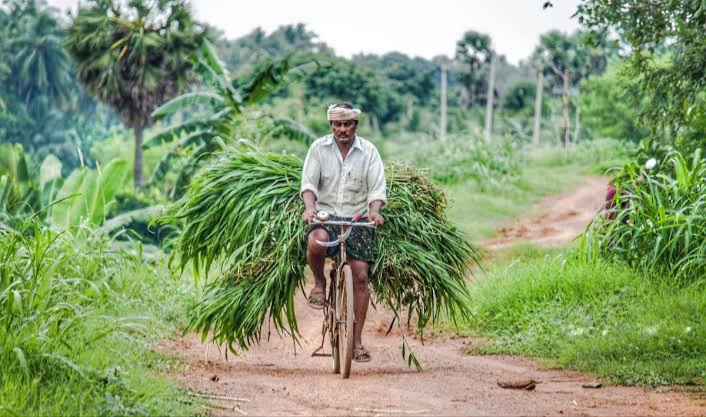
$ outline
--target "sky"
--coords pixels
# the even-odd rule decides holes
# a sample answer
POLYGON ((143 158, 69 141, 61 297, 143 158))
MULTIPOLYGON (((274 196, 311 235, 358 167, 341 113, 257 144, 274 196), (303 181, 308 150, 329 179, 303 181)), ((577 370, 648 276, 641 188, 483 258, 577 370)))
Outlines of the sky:
MULTIPOLYGON (((246 34, 259 26, 269 33, 281 25, 303 22, 338 54, 347 57, 362 52, 380 54, 393 51, 429 58, 439 55, 453 56, 456 42, 466 30, 471 29, 491 35, 495 49, 513 64, 529 56, 537 43, 540 34, 552 29, 569 32, 578 28, 577 20, 571 18, 580 0, 554 0, 554 7, 542 9, 543 0, 368 0, 344 1, 302 0, 293 1, 277 0, 236 1, 212 0, 190 0, 197 18, 223 30, 228 38, 236 38, 246 34)), ((63 10, 76 7, 79 0, 49 0, 50 4, 63 10)))

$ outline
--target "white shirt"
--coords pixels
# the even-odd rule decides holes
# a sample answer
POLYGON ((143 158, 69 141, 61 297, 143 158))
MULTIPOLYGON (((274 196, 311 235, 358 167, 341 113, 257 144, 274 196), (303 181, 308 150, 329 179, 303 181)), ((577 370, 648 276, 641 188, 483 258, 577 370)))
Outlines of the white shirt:
POLYGON ((354 142, 344 160, 332 134, 316 140, 310 147, 304 163, 300 195, 307 190, 313 192, 316 197, 316 209, 325 211, 343 217, 351 217, 357 214, 367 214, 369 205, 372 201, 381 200, 384 208, 387 203, 385 177, 383 164, 378 151, 372 143, 356 135, 354 142))

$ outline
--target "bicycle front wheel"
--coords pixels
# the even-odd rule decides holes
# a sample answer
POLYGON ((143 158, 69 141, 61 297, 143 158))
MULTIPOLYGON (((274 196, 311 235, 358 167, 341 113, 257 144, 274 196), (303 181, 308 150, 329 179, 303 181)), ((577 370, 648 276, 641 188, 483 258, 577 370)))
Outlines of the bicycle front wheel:
POLYGON ((340 373, 340 352, 338 340, 338 327, 336 319, 337 314, 336 310, 338 305, 336 300, 338 295, 338 290, 336 284, 336 275, 335 270, 331 270, 328 301, 327 315, 329 338, 331 344, 332 368, 333 373, 338 374, 340 373))
POLYGON ((338 284, 337 300, 338 330, 338 351, 340 356, 341 370, 341 374, 344 379, 350 376, 353 348, 353 337, 355 321, 354 307, 353 280, 352 270, 348 264, 344 264, 341 268, 338 284))

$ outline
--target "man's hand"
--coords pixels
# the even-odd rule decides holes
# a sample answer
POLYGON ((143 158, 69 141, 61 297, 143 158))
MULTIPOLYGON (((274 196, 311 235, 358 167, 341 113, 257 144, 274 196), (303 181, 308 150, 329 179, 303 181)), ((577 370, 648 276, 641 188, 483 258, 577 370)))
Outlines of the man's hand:
POLYGON ((307 209, 303 212, 302 217, 302 219, 307 223, 311 223, 315 217, 317 213, 317 209, 307 209))
POLYGON ((375 223, 375 227, 381 227, 384 223, 384 218, 377 212, 370 212, 368 216, 368 220, 375 223))

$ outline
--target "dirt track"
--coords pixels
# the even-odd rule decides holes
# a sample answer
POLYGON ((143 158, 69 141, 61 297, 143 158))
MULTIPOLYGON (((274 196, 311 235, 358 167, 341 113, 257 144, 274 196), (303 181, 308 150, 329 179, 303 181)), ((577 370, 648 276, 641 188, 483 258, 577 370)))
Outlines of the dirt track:
POLYGON ((536 215, 520 219, 500 229, 497 236, 484 243, 487 249, 496 250, 521 241, 527 241, 544 247, 557 247, 564 246, 584 231, 586 226, 603 204, 608 182, 607 178, 596 176, 586 177, 585 183, 568 193, 556 196, 551 196, 543 199, 537 204, 536 215))
MULTIPOLYGON (((303 346, 295 351, 291 341, 273 335, 271 340, 237 357, 230 356, 227 362, 216 348, 212 347, 206 360, 207 347, 194 338, 161 342, 160 349, 183 356, 189 367, 177 377, 188 387, 205 394, 240 399, 211 399, 219 407, 211 410, 214 415, 419 415, 558 415, 567 416, 646 415, 704 415, 706 409, 685 393, 621 387, 590 389, 581 386, 596 379, 573 372, 540 369, 527 358, 503 356, 471 356, 463 353, 477 340, 443 337, 427 340, 423 347, 417 339, 411 343, 425 369, 421 374, 407 368, 400 355, 400 334, 383 335, 389 322, 389 314, 370 310, 363 341, 373 354, 373 361, 367 364, 354 364, 351 378, 345 381, 330 372, 330 359, 309 357, 320 341, 321 312, 307 309, 302 295, 298 293, 297 314, 304 339, 303 346), (534 391, 501 389, 496 382, 530 377, 540 382, 534 391)), ((566 195, 542 201, 541 207, 552 207, 536 217, 553 223, 560 218, 568 219, 557 230, 564 242, 572 237, 568 224, 574 222, 582 229, 589 219, 569 212, 582 212, 600 203, 605 186, 605 181, 592 178, 588 184, 566 195)), ((551 237, 535 224, 541 219, 513 225, 527 231, 522 236, 548 244, 557 244, 558 235, 551 237)))

